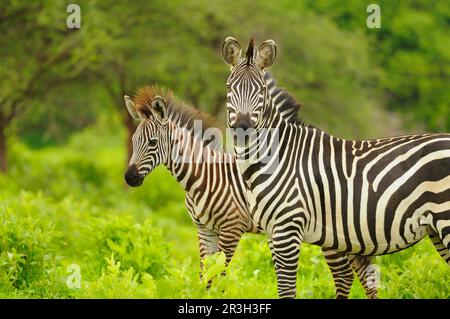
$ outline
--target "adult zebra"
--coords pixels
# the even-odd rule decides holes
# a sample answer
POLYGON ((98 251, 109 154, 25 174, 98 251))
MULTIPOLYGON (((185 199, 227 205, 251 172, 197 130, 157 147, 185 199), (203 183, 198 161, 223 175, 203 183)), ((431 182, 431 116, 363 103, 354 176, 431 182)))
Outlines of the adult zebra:
MULTIPOLYGON (((170 93, 150 86, 139 89, 133 100, 127 96, 124 97, 126 106, 131 116, 140 122, 133 136, 133 153, 125 178, 129 186, 139 186, 150 172, 160 164, 164 164, 186 191, 186 205, 191 218, 197 226, 201 259, 218 251, 224 251, 227 264, 232 257, 240 239, 244 232, 258 233, 259 231, 251 219, 247 209, 245 184, 239 171, 233 154, 224 152, 219 144, 213 144, 211 139, 204 139, 208 129, 218 127, 213 118, 192 107, 182 104, 170 93), (201 131, 196 130, 196 121, 201 121, 201 131)), ((337 298, 347 298, 354 278, 352 267, 356 270, 369 298, 375 298, 377 294, 377 285, 370 260, 365 257, 349 258, 344 254, 326 249, 325 256, 335 281, 337 298)), ((286 117, 290 116, 291 112, 287 112, 286 117)))
POLYGON ((442 258, 450 265, 450 134, 422 134, 362 141, 335 138, 316 128, 310 127, 299 121, 284 121, 277 108, 278 100, 286 99, 286 92, 280 93, 281 98, 274 99, 271 92, 276 89, 265 81, 265 73, 273 63, 277 53, 275 44, 272 40, 264 41, 256 51, 251 40, 245 57, 241 57, 241 47, 235 39, 228 37, 223 44, 222 51, 225 62, 231 66, 231 73, 227 82, 227 98, 228 126, 247 130, 247 140, 235 139, 234 146, 240 170, 248 187, 247 199, 252 220, 268 233, 277 276, 279 296, 283 298, 296 297, 296 275, 301 242, 306 242, 354 255, 369 256, 387 254, 407 248, 429 235, 442 258), (271 159, 267 162, 268 148, 271 152, 271 159))

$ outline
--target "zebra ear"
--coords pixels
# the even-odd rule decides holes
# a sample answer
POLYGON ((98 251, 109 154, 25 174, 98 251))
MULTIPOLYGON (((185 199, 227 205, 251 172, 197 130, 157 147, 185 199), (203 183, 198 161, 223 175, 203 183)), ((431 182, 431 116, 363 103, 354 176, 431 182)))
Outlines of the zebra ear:
POLYGON ((271 67, 275 60, 277 54, 277 50, 275 42, 272 40, 267 40, 261 44, 258 49, 257 54, 257 64, 262 70, 267 69, 271 67))
POLYGON ((231 66, 235 66, 239 61, 241 57, 241 47, 238 41, 235 39, 231 37, 227 37, 224 41, 222 47, 222 53, 225 63, 231 66))
POLYGON ((136 120, 140 120, 140 118, 139 114, 136 109, 136 107, 134 103, 129 96, 125 95, 124 97, 125 105, 131 117, 136 120))
POLYGON ((167 110, 167 106, 163 98, 159 96, 156 96, 153 100, 151 106, 151 110, 156 119, 163 125, 167 124, 168 119, 167 110))

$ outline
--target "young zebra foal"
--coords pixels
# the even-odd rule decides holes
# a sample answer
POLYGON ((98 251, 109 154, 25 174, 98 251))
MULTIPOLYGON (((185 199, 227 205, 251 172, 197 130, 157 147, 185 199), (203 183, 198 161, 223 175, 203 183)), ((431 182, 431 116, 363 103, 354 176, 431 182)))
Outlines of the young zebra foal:
MULTIPOLYGON (((247 210, 246 187, 239 171, 233 154, 224 152, 221 146, 208 139, 203 139, 203 135, 208 135, 207 129, 218 127, 213 118, 192 107, 180 103, 170 92, 147 86, 138 90, 133 100, 127 96, 124 97, 126 106, 131 116, 140 122, 133 137, 133 153, 125 178, 129 186, 140 186, 147 175, 160 164, 164 164, 185 190, 186 194, 186 205, 189 213, 198 230, 198 236, 201 260, 206 256, 222 250, 226 256, 227 265, 232 257, 240 239, 244 232, 259 233, 258 229, 252 221, 247 210), (195 129, 201 125, 201 132, 195 129)), ((370 260, 327 250, 324 254, 335 281, 337 298, 347 298, 354 278, 353 269, 357 272, 369 298, 377 297, 376 281, 373 275, 370 260), (369 285, 369 281, 374 285, 369 285)))
POLYGON ((124 97, 126 106, 131 116, 140 122, 132 138, 133 152, 125 178, 128 185, 135 187, 141 185, 145 177, 160 164, 164 164, 184 189, 186 193, 185 200, 188 211, 194 223, 197 227, 200 253, 200 259, 222 250, 226 256, 226 264, 230 261, 241 237, 244 232, 259 233, 246 211, 246 204, 244 195, 244 185, 232 154, 223 152, 220 143, 202 140, 207 129, 218 129, 213 118, 191 107, 178 102, 170 92, 147 86, 139 89, 133 101, 128 96, 124 97), (197 126, 201 132, 194 132, 197 126))

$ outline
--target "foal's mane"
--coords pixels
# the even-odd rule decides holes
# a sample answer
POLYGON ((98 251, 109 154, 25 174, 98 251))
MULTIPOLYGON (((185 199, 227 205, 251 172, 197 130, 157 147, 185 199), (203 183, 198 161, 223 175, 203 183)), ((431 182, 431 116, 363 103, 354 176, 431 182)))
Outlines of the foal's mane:
POLYGON ((209 128, 215 128, 224 131, 223 126, 212 116, 192 106, 178 100, 174 95, 171 90, 160 87, 156 85, 149 86, 140 87, 134 97, 134 101, 138 109, 142 112, 149 112, 148 108, 150 107, 153 100, 156 96, 160 96, 166 102, 169 119, 179 126, 190 130, 193 129, 195 120, 200 120, 202 123, 202 132, 209 128))

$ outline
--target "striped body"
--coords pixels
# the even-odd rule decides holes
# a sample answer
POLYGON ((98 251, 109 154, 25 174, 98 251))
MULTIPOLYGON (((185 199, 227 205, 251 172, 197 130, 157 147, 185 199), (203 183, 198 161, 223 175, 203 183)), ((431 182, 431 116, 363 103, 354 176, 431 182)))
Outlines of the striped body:
MULTIPOLYGON (((249 199, 252 216, 261 228, 271 231, 282 219, 296 220, 302 230, 303 241, 344 252, 361 255, 381 255, 401 250, 418 242, 432 230, 448 233, 450 229, 450 134, 425 134, 366 141, 347 141, 333 137, 318 129, 289 124, 280 128, 280 141, 279 156, 283 159, 276 174, 267 174, 265 179, 259 178, 267 166, 259 166, 255 174, 245 174, 252 171, 252 165, 243 168, 243 173, 251 187, 249 199)), ((450 237, 443 236, 443 244, 448 246, 450 237)))
POLYGON ((225 61, 232 66, 227 83, 228 92, 227 96, 228 126, 237 129, 250 129, 251 142, 233 142, 240 169, 247 186, 247 198, 250 213, 254 222, 268 233, 277 276, 279 296, 287 298, 296 297, 296 277, 300 245, 303 241, 355 256, 373 256, 395 252, 413 245, 429 234, 441 256, 450 264, 450 134, 429 134, 404 136, 363 141, 344 140, 331 136, 316 128, 310 127, 295 118, 286 121, 283 112, 293 113, 298 107, 291 95, 277 87, 265 70, 271 66, 276 55, 276 44, 270 40, 264 42, 256 52, 251 41, 245 59, 234 56, 241 50, 238 42, 230 37, 224 41, 223 52, 225 61), (270 146, 272 157, 267 163, 266 145, 270 146))
POLYGON ((185 201, 187 209, 194 223, 198 228, 198 232, 201 258, 219 251, 224 251, 226 256, 226 263, 230 261, 241 237, 245 232, 258 233, 259 231, 255 226, 247 212, 244 191, 245 185, 238 171, 234 155, 206 146, 203 142, 190 135, 184 138, 190 138, 196 150, 201 148, 204 153, 208 154, 208 158, 198 163, 187 163, 175 164, 171 161, 164 163, 172 174, 183 187, 186 193, 185 201))

